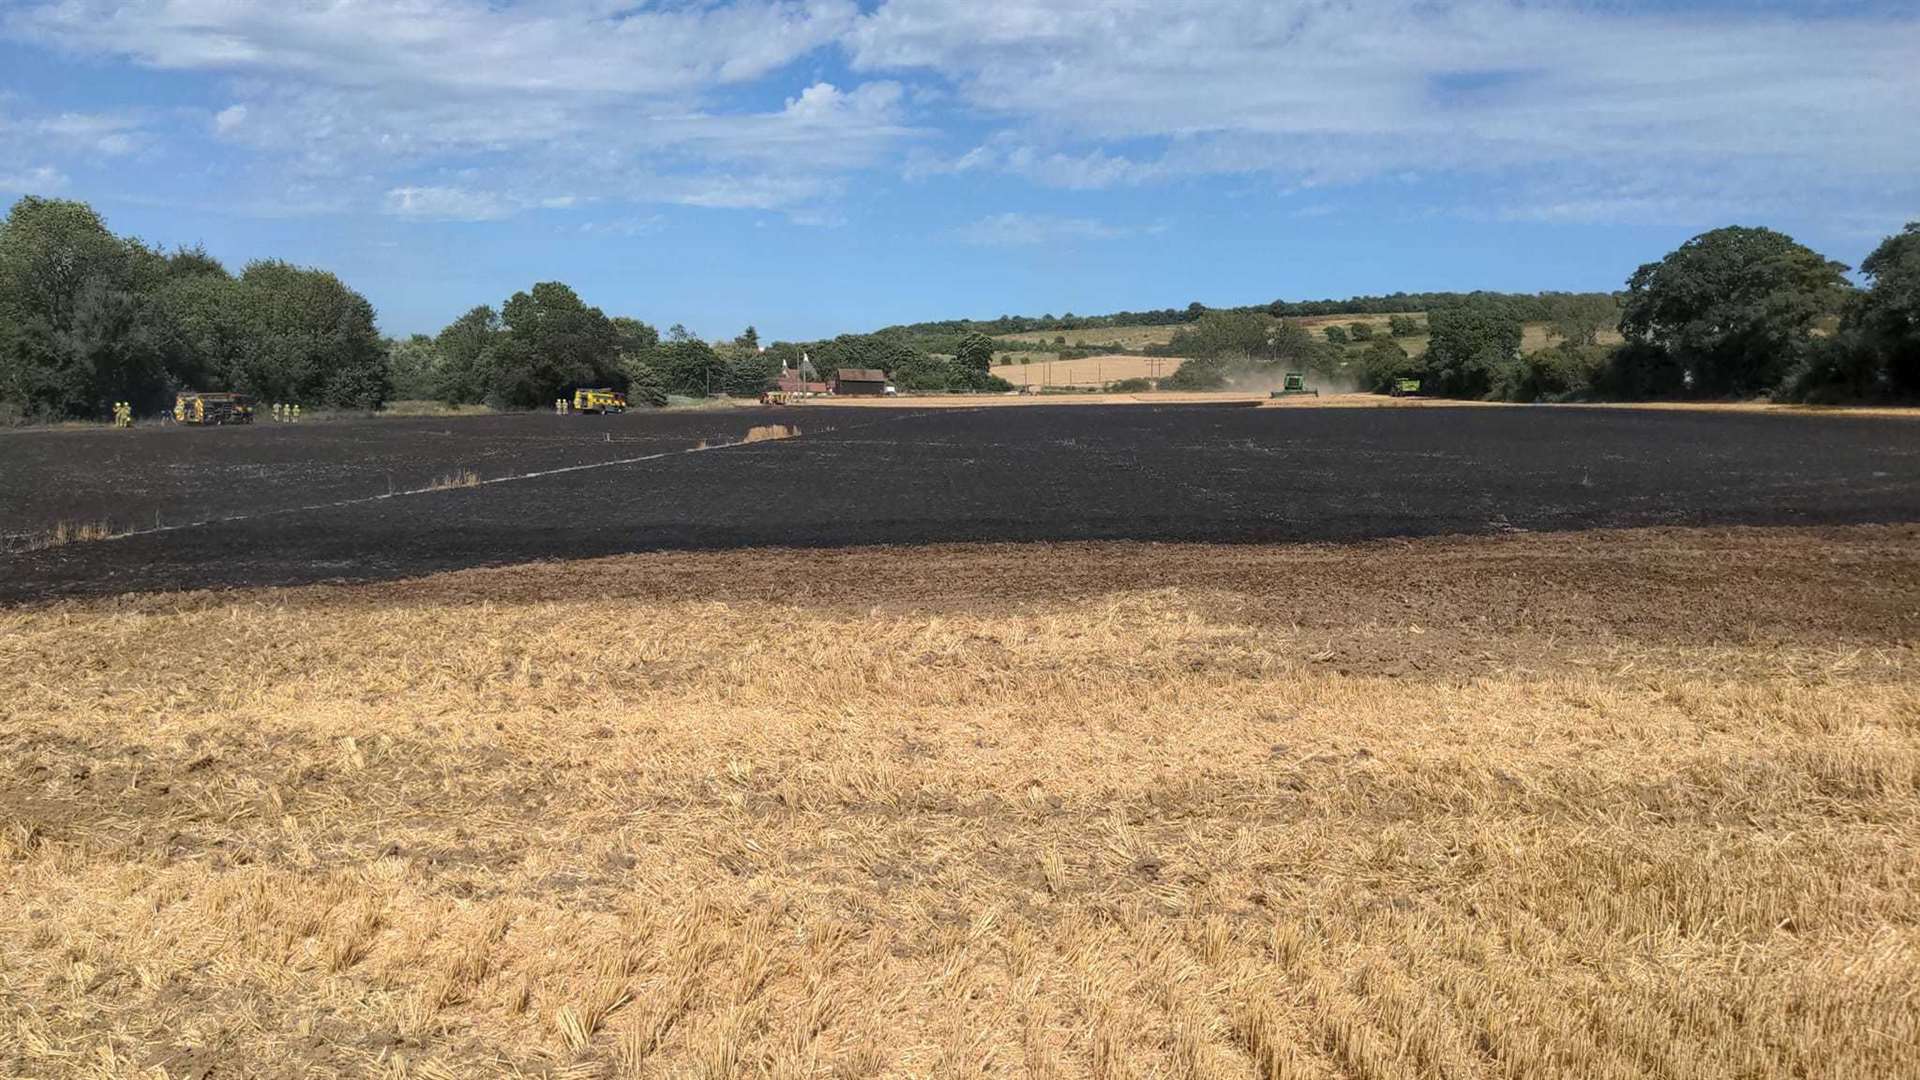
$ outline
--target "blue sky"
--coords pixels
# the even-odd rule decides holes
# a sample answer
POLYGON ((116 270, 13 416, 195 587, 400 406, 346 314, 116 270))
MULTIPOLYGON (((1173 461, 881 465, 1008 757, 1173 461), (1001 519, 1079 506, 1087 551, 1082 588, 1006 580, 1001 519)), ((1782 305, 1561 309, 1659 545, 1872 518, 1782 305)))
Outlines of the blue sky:
POLYGON ((644 3, 627 0, 0 0, 0 201, 28 192, 90 200, 115 229, 166 244, 201 242, 233 266, 267 255, 333 270, 370 297, 388 333, 432 332, 466 309, 542 280, 562 279, 608 311, 724 337, 753 322, 765 337, 805 338, 928 318, 1256 302, 1420 289, 1608 289, 1695 232, 1729 223, 1772 225, 1851 265, 1920 210, 1920 7, 1868 0, 1607 2, 1387 0, 756 0, 644 3))

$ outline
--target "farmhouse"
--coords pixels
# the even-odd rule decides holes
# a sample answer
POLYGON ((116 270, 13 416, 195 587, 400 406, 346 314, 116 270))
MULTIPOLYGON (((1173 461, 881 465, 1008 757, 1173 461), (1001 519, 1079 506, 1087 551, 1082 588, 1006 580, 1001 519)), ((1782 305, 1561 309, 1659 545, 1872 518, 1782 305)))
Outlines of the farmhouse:
POLYGON ((884 394, 887 383, 885 372, 877 369, 859 369, 843 368, 836 371, 834 381, 835 394, 850 396, 879 396, 884 394))

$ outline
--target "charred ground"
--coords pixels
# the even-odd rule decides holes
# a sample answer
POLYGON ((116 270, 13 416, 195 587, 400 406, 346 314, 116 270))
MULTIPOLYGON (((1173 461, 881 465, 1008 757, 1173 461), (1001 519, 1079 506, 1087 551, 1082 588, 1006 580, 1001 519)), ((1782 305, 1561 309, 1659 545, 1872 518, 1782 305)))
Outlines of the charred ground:
POLYGON ((463 567, 667 549, 1088 540, 1271 542, 1653 526, 1827 525, 1920 521, 1920 428, 1905 420, 1556 408, 1342 410, 1044 406, 1027 408, 935 411, 813 408, 594 418, 536 416, 366 423, 208 432, 54 433, 0 439, 0 501, 9 533, 77 519, 138 527, 154 508, 181 521, 242 515, 234 520, 8 556, 0 598, 396 577, 463 567), (462 466, 498 483, 384 499, 462 466), (803 437, 691 453, 673 452, 738 442, 756 424, 792 423, 803 437), (507 477, 656 454, 648 460, 514 480, 507 477), (297 510, 332 499, 373 500, 297 510))

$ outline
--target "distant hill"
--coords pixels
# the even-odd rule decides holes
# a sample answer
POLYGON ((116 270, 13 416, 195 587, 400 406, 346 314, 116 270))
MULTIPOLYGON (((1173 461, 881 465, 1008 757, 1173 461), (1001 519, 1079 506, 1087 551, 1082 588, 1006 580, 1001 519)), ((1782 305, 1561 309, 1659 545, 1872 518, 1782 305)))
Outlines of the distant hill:
POLYGON ((1473 306, 1494 308, 1524 323, 1550 320, 1552 304, 1572 296, 1612 294, 1520 293, 1478 291, 1405 293, 1320 300, 1276 300, 1268 304, 1213 309, 1197 302, 1178 308, 1116 312, 1102 315, 1048 314, 1037 316, 1002 315, 993 319, 955 319, 890 326, 879 332, 902 334, 918 338, 955 338, 973 331, 993 336, 1140 326, 1163 326, 1192 322, 1208 311, 1259 311, 1277 317, 1298 317, 1418 313, 1444 307, 1473 306))

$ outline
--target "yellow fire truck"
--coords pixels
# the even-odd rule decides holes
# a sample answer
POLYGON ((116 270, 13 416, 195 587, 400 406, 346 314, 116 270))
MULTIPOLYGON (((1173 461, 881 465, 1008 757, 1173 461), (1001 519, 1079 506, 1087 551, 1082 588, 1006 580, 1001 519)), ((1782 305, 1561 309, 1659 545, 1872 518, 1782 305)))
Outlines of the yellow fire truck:
POLYGON ((627 408, 627 399, 625 394, 609 388, 596 388, 592 389, 576 389, 573 402, 573 411, 577 413, 624 413, 627 408))
POLYGON ((198 425, 252 424, 254 401, 247 395, 235 393, 212 393, 186 392, 177 395, 173 416, 177 423, 198 425))

